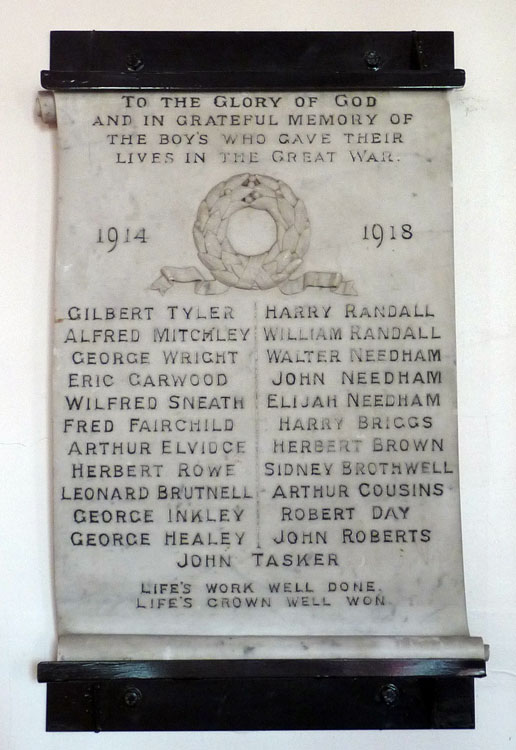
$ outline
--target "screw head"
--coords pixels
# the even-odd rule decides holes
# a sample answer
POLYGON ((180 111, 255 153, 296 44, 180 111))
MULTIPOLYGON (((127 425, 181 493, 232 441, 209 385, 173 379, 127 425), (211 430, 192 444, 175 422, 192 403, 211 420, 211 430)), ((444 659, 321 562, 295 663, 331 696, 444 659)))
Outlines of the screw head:
POLYGON ((371 69, 375 70, 379 69, 382 63, 382 58, 376 51, 372 50, 367 52, 364 58, 367 66, 371 69))
POLYGON ((132 72, 137 72, 143 69, 144 65, 143 59, 140 54, 135 52, 128 54, 126 59, 127 69, 132 72))
POLYGON ((127 706, 132 707, 136 706, 142 699, 142 693, 138 688, 132 687, 126 690, 123 698, 124 702, 127 706))
POLYGON ((387 706, 391 706, 396 704, 399 700, 399 689, 394 684, 390 683, 383 686, 380 690, 380 696, 382 700, 387 706))

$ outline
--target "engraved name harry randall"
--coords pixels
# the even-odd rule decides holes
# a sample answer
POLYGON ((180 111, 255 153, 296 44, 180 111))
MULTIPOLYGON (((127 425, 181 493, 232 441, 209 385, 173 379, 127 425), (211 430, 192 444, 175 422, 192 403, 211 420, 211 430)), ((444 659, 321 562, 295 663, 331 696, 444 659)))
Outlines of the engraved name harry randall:
POLYGON ((295 276, 308 250, 310 239, 310 224, 304 203, 285 182, 265 175, 255 175, 247 173, 236 175, 215 185, 200 204, 193 228, 193 235, 199 259, 211 272, 213 278, 209 278, 195 267, 163 267, 159 278, 150 287, 164 295, 177 282, 195 284, 195 292, 203 295, 224 293, 231 287, 252 290, 264 290, 276 287, 284 294, 296 294, 308 287, 323 287, 341 295, 357 295, 353 281, 344 279, 340 272, 311 271, 295 276), (249 255, 236 251, 228 237, 228 227, 231 217, 240 210, 249 208, 267 212, 276 224, 276 239, 269 249, 257 255, 249 255))

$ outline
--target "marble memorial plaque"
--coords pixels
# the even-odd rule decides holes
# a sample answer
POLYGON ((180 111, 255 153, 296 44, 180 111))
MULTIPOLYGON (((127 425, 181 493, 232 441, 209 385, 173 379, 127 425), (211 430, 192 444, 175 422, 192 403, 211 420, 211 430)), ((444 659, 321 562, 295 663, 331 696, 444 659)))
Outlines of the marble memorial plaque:
POLYGON ((463 585, 457 447, 450 125, 447 94, 436 92, 195 93, 153 92, 56 93, 59 151, 58 241, 56 270, 54 402, 55 559, 60 658, 159 658, 203 656, 440 656, 484 653, 480 639, 468 638, 463 585))

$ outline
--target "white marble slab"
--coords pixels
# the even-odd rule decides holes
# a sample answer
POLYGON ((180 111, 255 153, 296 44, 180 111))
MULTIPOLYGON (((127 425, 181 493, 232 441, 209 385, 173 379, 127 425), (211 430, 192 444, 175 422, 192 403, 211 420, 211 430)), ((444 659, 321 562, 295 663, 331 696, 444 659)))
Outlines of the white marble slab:
POLYGON ((245 650, 245 637, 268 653, 275 638, 299 655, 310 637, 316 655, 334 654, 342 636, 394 636, 419 638, 468 637, 462 568, 456 416, 450 127, 447 96, 443 92, 190 94, 58 93, 59 180, 54 389, 54 455, 56 592, 62 659, 106 648, 100 636, 134 636, 136 640, 108 640, 113 653, 174 653, 180 648, 213 656, 245 650), (143 636, 167 636, 163 646, 143 636))
POLYGON ((134 636, 70 635, 59 638, 58 660, 128 660, 141 659, 145 660, 244 659, 438 659, 488 660, 489 650, 483 643, 482 639, 464 636, 335 636, 331 637, 315 636, 302 637, 284 636, 271 637, 249 636, 134 636))

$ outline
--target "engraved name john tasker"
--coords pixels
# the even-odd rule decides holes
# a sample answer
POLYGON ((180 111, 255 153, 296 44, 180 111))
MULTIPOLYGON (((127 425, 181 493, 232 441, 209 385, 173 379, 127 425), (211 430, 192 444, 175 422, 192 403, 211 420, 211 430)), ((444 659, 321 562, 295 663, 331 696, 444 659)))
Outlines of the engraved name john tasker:
POLYGON ((160 276, 150 288, 164 294, 176 283, 195 283, 195 292, 199 294, 220 294, 232 287, 251 290, 263 290, 276 287, 285 294, 299 293, 309 286, 327 288, 340 295, 356 295, 353 281, 345 280, 340 272, 309 271, 295 277, 308 250, 310 239, 310 224, 304 203, 285 182, 265 175, 253 175, 248 173, 236 175, 215 185, 200 204, 193 228, 193 235, 199 259, 213 276, 209 278, 195 267, 162 267, 160 276), (244 209, 253 209, 266 212, 274 220, 277 236, 271 247, 256 255, 249 255, 235 250, 228 236, 229 223, 232 216, 244 209))

